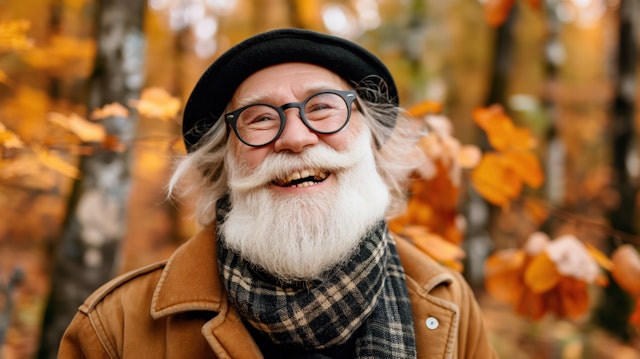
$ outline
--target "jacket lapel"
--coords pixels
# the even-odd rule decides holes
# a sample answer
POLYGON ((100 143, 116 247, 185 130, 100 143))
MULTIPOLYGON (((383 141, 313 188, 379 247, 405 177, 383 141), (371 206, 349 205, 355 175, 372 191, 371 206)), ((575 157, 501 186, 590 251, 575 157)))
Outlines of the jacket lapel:
POLYGON ((215 227, 211 226, 203 229, 178 249, 166 264, 153 296, 151 307, 151 316, 156 319, 188 311, 211 311, 214 316, 202 328, 202 333, 218 358, 262 358, 260 351, 245 327, 235 309, 229 307, 228 302, 219 274, 217 259, 215 227))
POLYGON ((400 257, 404 268, 413 312, 418 358, 450 358, 454 357, 459 321, 459 309, 457 305, 436 294, 446 289, 453 282, 453 276, 445 270, 430 257, 411 244, 405 239, 394 236, 400 257))
POLYGON ((209 227, 202 230, 195 236, 181 246, 172 256, 166 264, 153 296, 151 306, 151 314, 154 319, 169 315, 192 310, 219 311, 224 299, 222 285, 219 279, 216 256, 215 228, 209 227))

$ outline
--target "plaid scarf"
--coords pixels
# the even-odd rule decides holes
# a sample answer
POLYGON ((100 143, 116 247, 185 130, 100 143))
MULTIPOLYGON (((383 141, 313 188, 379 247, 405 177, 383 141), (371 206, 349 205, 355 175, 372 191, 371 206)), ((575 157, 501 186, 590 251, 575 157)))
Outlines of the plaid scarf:
MULTIPOLYGON (((333 270, 329 279, 323 281, 287 283, 282 283, 257 269, 223 244, 224 240, 218 240, 218 262, 225 286, 230 299, 244 319, 252 326, 265 334, 276 344, 291 345, 307 350, 316 350, 334 347, 345 343, 354 335, 358 335, 356 342, 357 358, 415 358, 416 354, 412 312, 403 270, 394 242, 388 231, 385 221, 381 221, 363 239, 360 248, 347 263, 333 270)), ((227 211, 228 201, 220 200, 218 208, 218 222, 222 221, 227 211)))

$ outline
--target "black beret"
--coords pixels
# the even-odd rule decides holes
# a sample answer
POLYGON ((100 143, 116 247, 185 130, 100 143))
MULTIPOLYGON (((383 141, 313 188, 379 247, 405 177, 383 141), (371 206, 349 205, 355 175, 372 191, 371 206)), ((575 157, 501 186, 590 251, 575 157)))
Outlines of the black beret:
POLYGON ((247 39, 231 48, 211 64, 196 84, 185 106, 182 129, 186 148, 189 153, 198 141, 213 125, 221 116, 236 90, 244 80, 256 72, 267 67, 288 62, 301 62, 315 64, 330 70, 352 83, 366 86, 366 81, 379 85, 384 82, 380 89, 387 92, 385 98, 370 98, 366 92, 358 94, 368 100, 398 105, 398 93, 393 79, 387 67, 373 54, 359 45, 341 38, 303 29, 279 29, 263 33, 247 39))

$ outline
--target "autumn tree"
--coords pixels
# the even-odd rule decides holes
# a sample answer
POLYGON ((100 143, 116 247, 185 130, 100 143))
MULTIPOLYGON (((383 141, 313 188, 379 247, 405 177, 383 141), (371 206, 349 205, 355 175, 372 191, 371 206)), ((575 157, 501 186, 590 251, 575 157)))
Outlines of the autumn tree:
MULTIPOLYGON (((118 250, 125 226, 125 216, 129 187, 129 150, 127 146, 119 146, 113 142, 112 146, 103 145, 81 158, 80 168, 83 176, 74 183, 62 236, 58 245, 49 301, 45 316, 39 358, 55 358, 61 335, 78 307, 90 293, 113 276, 118 258, 118 250)), ((145 0, 103 0, 96 3, 95 14, 97 26, 95 40, 99 45, 93 74, 89 80, 87 104, 89 108, 96 108, 115 102, 126 104, 129 99, 138 97, 144 81, 143 69, 144 38, 142 29, 145 0)), ((125 143, 130 142, 134 136, 137 123, 131 118, 115 115, 104 120, 103 124, 112 139, 125 143)))

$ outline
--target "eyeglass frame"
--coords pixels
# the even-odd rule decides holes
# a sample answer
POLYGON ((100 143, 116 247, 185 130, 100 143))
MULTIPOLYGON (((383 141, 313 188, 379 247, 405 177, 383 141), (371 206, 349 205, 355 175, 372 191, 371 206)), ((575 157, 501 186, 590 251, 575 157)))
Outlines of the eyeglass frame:
POLYGON ((353 103, 355 102, 357 108, 360 112, 361 108, 357 98, 357 92, 354 90, 320 90, 310 95, 304 100, 300 102, 292 102, 279 106, 261 102, 248 104, 233 111, 228 112, 223 115, 226 124, 232 128, 237 138, 246 145, 252 147, 261 147, 266 146, 276 141, 281 135, 286 124, 287 117, 285 111, 291 108, 297 108, 300 119, 308 129, 316 133, 326 135, 333 134, 338 132, 345 128, 350 121, 353 103), (273 109, 279 114, 280 120, 280 127, 273 139, 263 144, 256 145, 248 143, 240 135, 237 126, 237 122, 242 112, 248 108, 257 105, 267 106, 273 109), (347 115, 344 124, 337 129, 332 131, 320 131, 313 128, 307 120, 304 114, 304 109, 308 101, 318 95, 324 94, 323 93, 335 94, 340 96, 344 101, 347 107, 347 115))

